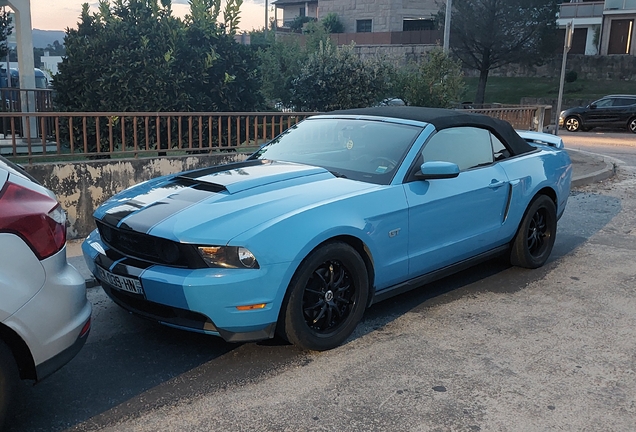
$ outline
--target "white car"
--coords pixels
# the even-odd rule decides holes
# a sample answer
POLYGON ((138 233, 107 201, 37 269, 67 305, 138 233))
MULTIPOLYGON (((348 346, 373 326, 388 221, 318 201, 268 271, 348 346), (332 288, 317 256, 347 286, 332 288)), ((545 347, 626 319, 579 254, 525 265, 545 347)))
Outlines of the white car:
POLYGON ((91 304, 87 301, 85 281, 78 271, 67 262, 66 251, 66 215, 52 192, 41 186, 23 170, 0 156, 0 430, 9 413, 11 404, 19 379, 39 381, 69 362, 79 351, 86 341, 91 325, 91 304))

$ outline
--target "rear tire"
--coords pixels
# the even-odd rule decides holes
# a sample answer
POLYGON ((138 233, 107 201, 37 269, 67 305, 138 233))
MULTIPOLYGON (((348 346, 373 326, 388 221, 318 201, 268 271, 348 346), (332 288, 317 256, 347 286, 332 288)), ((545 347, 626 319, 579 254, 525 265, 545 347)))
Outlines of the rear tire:
POLYGON ((557 225, 556 210, 554 202, 547 195, 539 195, 532 201, 525 214, 513 242, 510 258, 510 260, 513 265, 532 269, 540 267, 546 262, 550 255, 556 238, 556 231, 557 225))
POLYGON ((632 117, 628 122, 628 130, 632 132, 632 133, 636 133, 636 117, 632 117))
POLYGON ((367 304, 369 293, 369 286, 367 270, 363 260, 354 248, 345 243, 338 242, 327 244, 310 253, 301 264, 292 279, 282 308, 278 328, 279 334, 290 342, 304 349, 319 351, 331 349, 340 345, 350 336, 361 319, 367 304))
POLYGON ((19 372, 12 353, 8 347, 4 342, 0 341, 0 430, 3 430, 3 427, 8 416, 11 411, 10 409, 19 379, 19 372))
POLYGON ((580 121, 577 117, 571 116, 572 117, 567 117, 564 122, 564 125, 566 129, 570 132, 576 132, 580 130, 581 129, 581 125, 580 121))

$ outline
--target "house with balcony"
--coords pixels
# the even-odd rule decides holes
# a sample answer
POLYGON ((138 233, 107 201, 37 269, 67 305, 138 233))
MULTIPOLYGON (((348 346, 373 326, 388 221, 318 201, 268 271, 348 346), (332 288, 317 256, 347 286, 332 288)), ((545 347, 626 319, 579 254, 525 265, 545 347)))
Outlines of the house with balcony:
POLYGON ((275 6, 275 21, 278 28, 286 28, 297 16, 306 16, 320 20, 331 13, 335 13, 344 27, 344 36, 338 39, 338 43, 348 43, 353 39, 356 43, 369 44, 425 44, 436 43, 439 39, 439 33, 436 29, 436 24, 434 17, 439 11, 439 5, 437 0, 312 0, 308 1, 292 0, 275 0, 271 3, 275 6))
POLYGON ((636 55, 636 44, 634 40, 634 21, 636 17, 636 0, 607 0, 603 1, 574 0, 560 5, 560 11, 557 23, 563 29, 568 22, 572 21, 574 28, 572 46, 570 53, 575 54, 598 55, 636 55))

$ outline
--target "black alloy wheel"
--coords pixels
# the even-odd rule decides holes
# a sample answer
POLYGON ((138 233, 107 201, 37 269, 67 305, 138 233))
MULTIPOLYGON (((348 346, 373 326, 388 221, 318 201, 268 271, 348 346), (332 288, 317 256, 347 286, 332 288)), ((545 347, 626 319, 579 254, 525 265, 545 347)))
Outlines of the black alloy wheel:
POLYGON ((278 325, 278 333, 292 343, 304 349, 321 351, 333 348, 339 345, 349 337, 362 317, 369 295, 368 278, 365 263, 356 250, 346 243, 328 243, 313 252, 304 260, 293 278, 281 311, 281 318, 278 325))
POLYGON ((529 206, 524 217, 513 242, 510 259, 512 264, 518 266, 528 268, 537 268, 543 265, 547 260, 550 255, 555 241, 557 224, 555 203, 547 196, 539 194, 529 206))
POLYGON ((571 116, 573 117, 567 117, 564 122, 564 123, 566 130, 571 131, 569 132, 574 132, 578 131, 581 127, 580 121, 577 117, 571 116))

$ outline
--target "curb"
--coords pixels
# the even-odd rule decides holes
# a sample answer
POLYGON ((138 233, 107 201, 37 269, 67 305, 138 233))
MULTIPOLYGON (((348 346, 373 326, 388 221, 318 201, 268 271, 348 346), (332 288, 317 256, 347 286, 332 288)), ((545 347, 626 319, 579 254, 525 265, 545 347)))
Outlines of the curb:
POLYGON ((571 188, 583 186, 594 183, 600 182, 609 178, 613 177, 616 173, 618 166, 619 166, 625 163, 618 159, 611 157, 576 149, 568 148, 566 150, 580 153, 596 159, 605 164, 603 168, 593 172, 578 176, 573 176, 571 183, 571 188))

